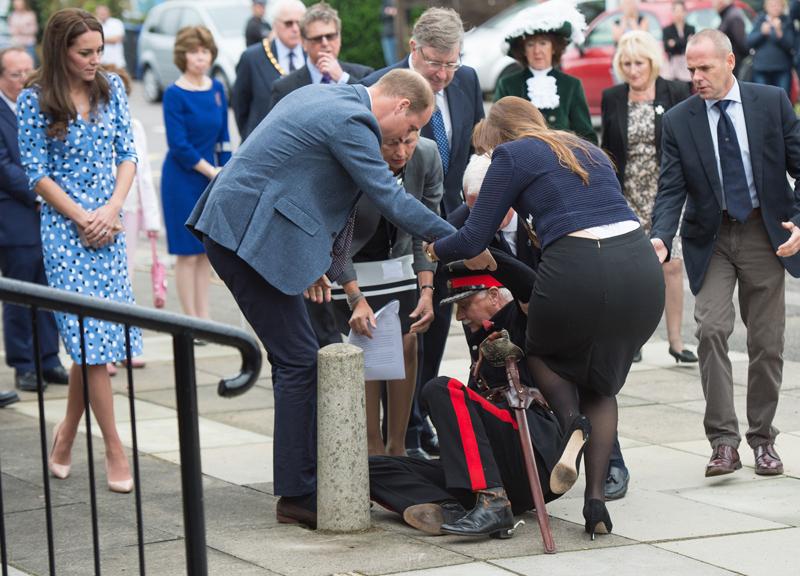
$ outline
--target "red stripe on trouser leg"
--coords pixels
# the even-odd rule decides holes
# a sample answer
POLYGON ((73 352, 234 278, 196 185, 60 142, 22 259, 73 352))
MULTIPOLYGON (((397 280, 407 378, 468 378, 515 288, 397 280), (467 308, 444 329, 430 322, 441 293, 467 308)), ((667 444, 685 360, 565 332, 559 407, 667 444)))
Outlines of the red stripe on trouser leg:
POLYGON ((481 458, 471 418, 464 394, 467 389, 462 383, 451 378, 448 382, 448 390, 458 426, 472 491, 486 489, 486 481, 481 458))
POLYGON ((516 430, 518 429, 518 425, 516 421, 508 410, 500 408, 470 388, 466 388, 468 394, 471 401, 476 402, 483 409, 501 421, 510 424, 516 430))

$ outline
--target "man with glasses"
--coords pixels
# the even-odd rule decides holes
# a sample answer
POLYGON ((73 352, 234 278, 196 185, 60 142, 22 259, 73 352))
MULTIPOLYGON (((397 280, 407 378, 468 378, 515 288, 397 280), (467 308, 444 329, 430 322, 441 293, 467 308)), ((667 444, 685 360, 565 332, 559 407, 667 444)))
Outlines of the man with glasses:
MULTIPOLYGON (((17 135, 16 100, 33 68, 33 59, 23 48, 8 48, 0 52, 0 271, 4 277, 47 286, 44 268, 40 233, 39 206, 36 194, 30 189, 27 177, 21 163, 17 135)), ((30 392, 37 391, 33 338, 33 328, 30 310, 18 306, 3 304, 3 329, 6 363, 15 369, 15 384, 18 389, 30 392)), ((68 375, 58 357, 59 344, 56 324, 52 312, 40 311, 36 314, 44 381, 65 386, 68 382, 68 375)), ((16 393, 0 392, 0 408, 16 400, 16 393)))
POLYGON ((358 64, 338 61, 338 56, 341 49, 341 21, 336 10, 324 1, 310 6, 300 24, 303 48, 308 55, 306 66, 272 84, 272 107, 286 95, 296 89, 311 84, 333 84, 358 83, 361 79, 374 71, 372 68, 358 64))
POLYGON ((306 11, 305 5, 299 0, 275 0, 270 2, 267 11, 267 20, 273 31, 273 41, 266 38, 261 42, 248 47, 242 54, 237 67, 237 78, 232 90, 231 101, 238 129, 243 141, 255 128, 267 114, 270 108, 271 88, 274 81, 304 66, 306 56, 300 43, 301 38, 299 23, 306 11))
MULTIPOLYGON (((471 139, 473 127, 484 117, 482 94, 476 73, 471 67, 461 65, 460 56, 464 33, 462 21, 458 13, 449 8, 430 8, 423 13, 415 24, 409 44, 410 55, 394 65, 377 71, 363 80, 364 85, 370 86, 389 71, 398 68, 411 68, 425 77, 435 94, 436 108, 430 122, 421 130, 421 135, 436 141, 441 156, 445 176, 443 198, 440 206, 441 214, 445 218, 463 203, 462 180, 471 152, 471 139)), ((421 384, 437 376, 445 345, 451 318, 451 306, 439 306, 439 300, 446 290, 446 286, 438 273, 435 281, 434 306, 436 317, 429 330, 423 337, 422 353, 417 390, 417 395, 421 384)), ((424 423, 415 398, 415 406, 409 426, 407 445, 410 453, 425 457, 421 447, 437 449, 433 435, 426 435, 420 446, 420 435, 423 431, 424 423)))

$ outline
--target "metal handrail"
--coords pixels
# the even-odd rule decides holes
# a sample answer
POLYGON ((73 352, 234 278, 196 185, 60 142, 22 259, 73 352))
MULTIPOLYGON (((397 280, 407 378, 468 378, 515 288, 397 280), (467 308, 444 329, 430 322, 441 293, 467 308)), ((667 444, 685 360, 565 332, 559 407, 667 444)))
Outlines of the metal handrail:
MULTIPOLYGON (((36 314, 38 309, 78 315, 81 331, 81 354, 85 357, 83 319, 89 317, 119 323, 125 326, 128 367, 128 387, 133 444, 133 472, 135 481, 140 574, 145 574, 144 561, 142 519, 133 382, 131 367, 130 327, 135 326, 172 334, 179 434, 187 573, 191 576, 204 576, 208 573, 206 547, 194 349, 194 340, 198 338, 238 349, 242 357, 240 373, 234 377, 221 379, 218 386, 218 394, 225 397, 233 397, 244 393, 254 385, 259 375, 262 363, 261 350, 256 340, 249 334, 235 327, 167 312, 96 298, 16 280, 0 278, 0 301, 30 307, 32 315, 38 391, 42 461, 46 509, 50 573, 55 575, 50 494, 45 436, 43 387, 36 314)), ((90 491, 92 510, 95 574, 100 574, 98 537, 89 409, 89 396, 86 365, 82 365, 89 465, 90 491)), ((4 575, 7 570, 3 524, 0 516, 0 546, 3 556, 0 566, 4 575)), ((0 484, 0 514, 2 514, 2 488, 0 484)))

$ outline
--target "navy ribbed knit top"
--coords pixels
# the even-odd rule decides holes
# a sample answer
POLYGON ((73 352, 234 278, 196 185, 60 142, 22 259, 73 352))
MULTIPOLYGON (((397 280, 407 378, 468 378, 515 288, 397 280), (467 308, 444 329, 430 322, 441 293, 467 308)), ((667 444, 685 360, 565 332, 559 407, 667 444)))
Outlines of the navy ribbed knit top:
POLYGON ((477 201, 463 227, 456 232, 435 242, 434 249, 438 258, 444 262, 474 257, 489 245, 509 207, 513 207, 522 218, 532 217, 533 225, 544 249, 555 240, 578 230, 630 220, 639 221, 623 197, 614 169, 602 150, 588 143, 590 158, 580 150, 575 150, 575 155, 589 174, 589 184, 585 185, 578 175, 560 164, 556 155, 546 143, 536 138, 525 138, 500 145, 495 150, 477 201))

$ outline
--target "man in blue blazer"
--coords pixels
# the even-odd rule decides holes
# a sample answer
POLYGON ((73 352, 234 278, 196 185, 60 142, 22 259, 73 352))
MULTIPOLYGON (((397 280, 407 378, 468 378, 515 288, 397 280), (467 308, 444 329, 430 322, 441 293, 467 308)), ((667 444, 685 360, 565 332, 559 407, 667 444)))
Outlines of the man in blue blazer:
POLYGON ((685 203, 681 232, 685 264, 692 292, 696 295, 695 311, 701 378, 706 404, 704 427, 713 452, 705 476, 728 474, 742 467, 737 450, 741 439, 735 410, 731 365, 728 355, 728 339, 734 328, 735 309, 731 298, 737 285, 741 317, 747 327, 749 363, 747 389, 747 442, 754 451, 757 475, 782 474, 783 465, 773 446, 778 431, 773 425, 782 378, 785 317, 784 287, 785 271, 800 277, 800 197, 797 181, 800 176, 800 124, 783 89, 737 81, 733 74, 735 60, 729 38, 717 30, 703 30, 690 39, 685 54, 697 94, 667 111, 662 122, 662 160, 658 194, 655 202, 651 238, 660 260, 666 260, 685 203), (795 189, 789 186, 786 171, 795 179, 795 189))
MULTIPOLYGON (((44 268, 41 244, 39 214, 36 195, 29 187, 27 177, 21 163, 17 137, 16 100, 33 68, 33 59, 22 49, 10 48, 0 51, 0 142, 0 270, 4 277, 47 285, 44 268)), ((3 304, 3 327, 6 363, 15 369, 15 383, 18 390, 35 391, 37 387, 35 368, 32 321, 29 309, 9 304, 3 304)), ((40 311, 37 318, 44 382, 67 384, 68 376, 58 357, 58 332, 52 312, 40 311)))
MULTIPOLYGON (((369 87, 390 70, 411 68, 424 76, 435 94, 437 109, 429 123, 422 128, 421 135, 437 142, 444 169, 444 193, 440 207, 441 215, 446 218, 463 203, 462 180, 472 149, 471 142, 473 128, 484 116, 482 93, 475 70, 459 63, 464 33, 462 21, 457 12, 448 8, 430 8, 423 13, 415 23, 409 43, 410 55, 394 65, 377 71, 365 78, 362 83, 369 87)), ((452 305, 441 306, 440 301, 447 288, 441 281, 442 275, 436 275, 434 297, 435 319, 422 339, 420 366, 415 406, 409 426, 407 449, 423 455, 425 451, 420 451, 420 435, 425 425, 419 408, 418 394, 425 382, 437 376, 444 350, 451 320, 452 305)), ((429 443, 424 446, 436 447, 435 443, 429 443)))
POLYGON ((305 5, 299 0, 277 0, 269 3, 267 18, 274 32, 274 39, 270 42, 268 38, 249 47, 243 52, 237 65, 237 76, 231 94, 231 101, 237 126, 242 140, 246 138, 269 112, 272 83, 305 65, 305 54, 300 44, 300 22, 306 11, 305 5))
POLYGON ((274 487, 280 498, 276 511, 279 521, 316 525, 316 379, 318 346, 301 293, 306 292, 313 301, 330 300, 329 280, 338 280, 349 252, 354 218, 353 210, 361 193, 365 193, 391 222, 413 235, 425 239, 445 236, 455 229, 402 189, 383 160, 380 150, 380 140, 402 137, 426 124, 433 110, 433 96, 424 78, 408 70, 390 73, 369 89, 359 85, 304 86, 283 99, 249 137, 201 197, 187 223, 203 240, 210 260, 269 353, 275 398, 274 487))

